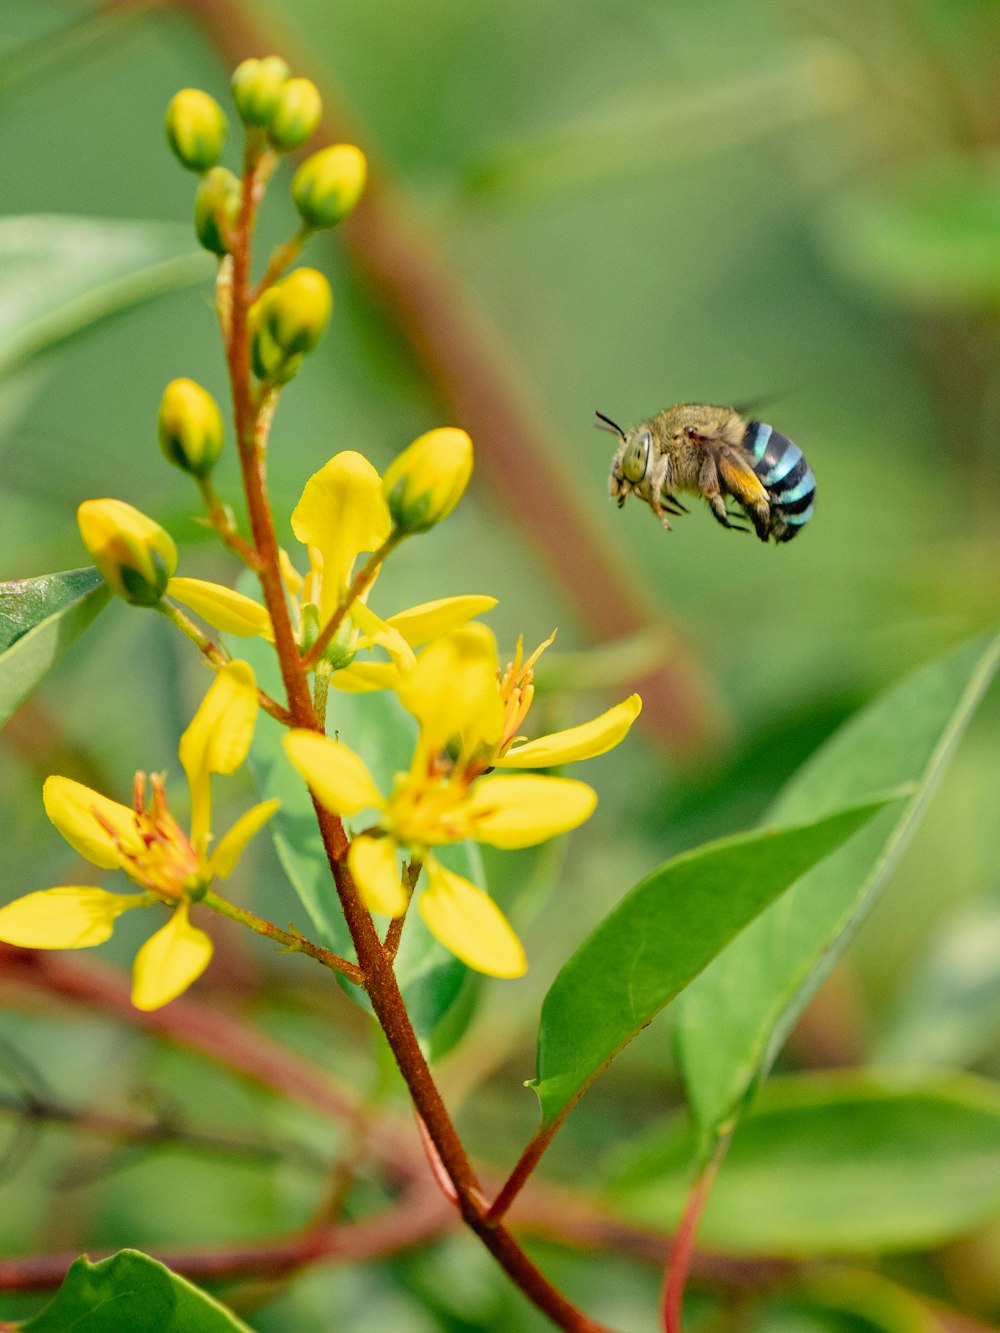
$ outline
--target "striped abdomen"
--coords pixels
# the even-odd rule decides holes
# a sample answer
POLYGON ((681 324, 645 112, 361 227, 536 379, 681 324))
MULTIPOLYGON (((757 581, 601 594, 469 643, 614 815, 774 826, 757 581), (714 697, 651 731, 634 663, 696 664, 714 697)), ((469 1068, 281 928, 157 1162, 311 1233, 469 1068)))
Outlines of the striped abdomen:
POLYGON ((764 422, 749 421, 742 444, 750 455, 752 468, 768 492, 771 509, 771 537, 777 542, 790 541, 813 514, 815 491, 815 478, 802 452, 796 444, 764 422))

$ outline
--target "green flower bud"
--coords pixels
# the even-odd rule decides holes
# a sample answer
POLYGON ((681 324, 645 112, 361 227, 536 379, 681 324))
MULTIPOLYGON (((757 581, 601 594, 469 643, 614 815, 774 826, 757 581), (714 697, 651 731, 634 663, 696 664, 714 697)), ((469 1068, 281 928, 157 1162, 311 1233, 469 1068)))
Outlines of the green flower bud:
POLYGON ((113 592, 132 605, 151 606, 159 602, 177 566, 177 551, 172 538, 160 525, 127 503, 113 499, 96 499, 83 502, 76 513, 82 539, 95 565, 113 592))
POLYGON ((242 186, 238 177, 225 167, 213 167, 204 175, 197 188, 194 205, 194 219, 197 238, 203 247, 220 256, 228 253, 227 235, 236 224, 240 207, 242 186))
POLYGON ((213 97, 198 89, 188 88, 180 91, 173 97, 167 109, 165 125, 167 138, 171 148, 184 167, 201 173, 217 163, 224 147, 228 128, 225 113, 213 97))
POLYGON ((277 110, 284 85, 289 75, 289 69, 284 60, 276 56, 269 56, 262 59, 251 58, 243 61, 232 74, 231 85, 233 98, 240 117, 246 126, 259 127, 267 126, 277 110))
POLYGON ((407 533, 425 532, 449 514, 463 494, 471 474, 473 461, 472 441, 465 431, 455 428, 439 428, 421 435, 392 462, 383 477, 383 490, 395 529, 407 533))
POLYGON ((276 111, 267 126, 268 135, 273 145, 281 151, 288 151, 298 147, 309 139, 318 126, 322 111, 322 103, 319 91, 313 82, 305 78, 294 78, 286 81, 281 91, 276 111))
POLYGON ((160 447, 169 462, 196 477, 203 478, 211 472, 221 452, 223 441, 223 419, 214 398, 202 387, 190 379, 179 378, 172 381, 164 391, 158 415, 158 428, 160 447))
POLYGON ((333 299, 328 281, 322 274, 312 268, 299 268, 270 290, 269 298, 262 307, 262 324, 285 358, 310 352, 317 346, 331 316, 333 299))
POLYGON ((337 144, 319 151, 303 162, 294 175, 292 186, 293 199, 304 221, 310 226, 316 228, 332 227, 353 210, 364 188, 367 174, 366 156, 357 147, 347 144, 337 144))
POLYGON ((259 378, 275 385, 282 385, 290 381, 298 371, 303 361, 303 353, 288 356, 276 342, 270 332, 268 324, 268 311, 274 300, 278 289, 274 287, 267 290, 248 312, 248 325, 251 337, 251 356, 253 372, 259 378))

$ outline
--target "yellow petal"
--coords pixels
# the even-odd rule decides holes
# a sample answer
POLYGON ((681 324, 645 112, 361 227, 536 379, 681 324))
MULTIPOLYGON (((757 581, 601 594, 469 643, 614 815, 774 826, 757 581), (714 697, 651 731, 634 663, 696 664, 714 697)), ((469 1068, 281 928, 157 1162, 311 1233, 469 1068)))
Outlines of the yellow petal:
POLYGON ((303 578, 298 572, 284 548, 279 548, 279 567, 287 590, 292 597, 297 597, 302 588, 303 578))
POLYGON ((592 721, 512 747, 505 754, 494 761, 495 768, 514 767, 520 768, 550 767, 600 755, 620 743, 641 711, 642 702, 639 694, 634 694, 592 721))
POLYGON ((117 915, 142 903, 142 895, 118 895, 95 887, 67 886, 32 893, 0 908, 0 939, 9 944, 27 948, 66 949, 90 947, 104 942, 111 936, 117 915))
POLYGON ((409 898, 403 886, 396 845, 392 838, 378 839, 360 835, 352 840, 348 854, 348 866, 366 906, 372 911, 395 917, 403 915, 407 909, 409 898))
POLYGON ((189 922, 187 903, 182 903, 174 911, 168 923, 147 940, 136 956, 133 971, 132 1003, 138 1009, 147 1011, 159 1008, 175 998, 190 986, 206 968, 212 956, 213 946, 209 936, 189 922))
POLYGON ((259 636, 273 642, 273 632, 267 609, 253 599, 225 586, 199 579, 184 577, 174 577, 168 582, 166 592, 168 596, 188 607, 209 624, 225 633, 240 637, 259 636))
POLYGON ((306 781, 322 805, 338 814, 352 815, 366 808, 382 808, 383 799, 363 760, 347 746, 330 738, 308 730, 292 730, 283 739, 284 750, 292 764, 306 781))
POLYGON ((428 884, 418 899, 418 909, 428 928, 439 941, 469 967, 492 976, 510 978, 524 975, 527 965, 523 948, 506 918, 490 897, 480 888, 431 859, 427 863, 428 884))
POLYGON ((479 731, 491 740, 499 739, 502 722, 502 709, 497 684, 497 658, 495 638, 485 625, 472 622, 435 641, 420 654, 412 671, 401 681, 398 692, 400 701, 421 723, 421 748, 425 751, 436 751, 475 722, 479 731))
POLYGON ((398 631, 411 647, 418 647, 444 635, 493 608, 497 603, 497 599, 486 595, 461 595, 420 604, 388 618, 386 623, 398 631))
POLYGON ((213 878, 226 879, 231 874, 250 839, 260 831, 281 805, 280 800, 274 799, 257 804, 244 813, 220 840, 211 858, 210 869, 213 878))
POLYGON ((49 776, 43 785, 43 803, 49 819, 69 844, 93 864, 106 869, 118 868, 121 864, 116 838, 132 853, 142 851, 142 844, 136 832, 134 810, 108 798, 78 782, 62 776, 49 776), (108 824, 116 831, 113 837, 103 825, 108 824))
POLYGON ((477 784, 466 807, 472 837, 495 847, 511 849, 531 846, 576 827, 590 817, 596 805, 596 794, 591 787, 575 780, 538 775, 487 777, 477 784))
POLYGON ((414 665, 416 660, 413 651, 403 636, 395 629, 376 615, 360 598, 353 604, 350 614, 351 618, 364 637, 355 644, 355 649, 361 649, 374 644, 383 647, 402 670, 410 670, 414 665))
POLYGON ((376 550, 389 535, 391 523, 378 472, 366 458, 353 450, 338 454, 308 480, 291 520, 296 537, 306 546, 319 548, 323 563, 323 590, 320 608, 323 621, 329 617, 346 585, 353 562, 359 553, 376 550))
POLYGON ((397 689, 402 678, 399 668, 394 663, 354 661, 348 666, 334 673, 332 680, 333 688, 347 692, 359 693, 385 689, 397 689))
POLYGON ((180 741, 179 755, 190 785, 192 804, 191 841, 199 848, 210 828, 209 775, 213 773, 231 773, 243 763, 249 750, 259 705, 254 674, 250 666, 243 661, 231 661, 219 672, 180 741))

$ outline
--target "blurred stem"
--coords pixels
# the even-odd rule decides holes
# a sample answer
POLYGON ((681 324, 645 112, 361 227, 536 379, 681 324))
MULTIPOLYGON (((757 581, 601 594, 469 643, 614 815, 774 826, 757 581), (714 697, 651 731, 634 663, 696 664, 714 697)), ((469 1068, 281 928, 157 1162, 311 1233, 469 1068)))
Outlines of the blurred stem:
POLYGON ((251 305, 271 286, 276 282, 287 267, 296 259, 312 233, 312 229, 303 223, 298 232, 288 241, 278 246, 272 251, 265 273, 249 294, 249 298, 251 305))
POLYGON ((287 931, 262 918, 219 897, 210 889, 200 901, 201 905, 221 915, 238 922, 264 937, 280 943, 285 951, 305 954, 324 966, 340 973, 355 984, 362 985, 364 978, 359 968, 333 952, 313 943, 296 931, 287 931))
POLYGON ((244 564, 255 571, 259 569, 259 559, 255 550, 245 541, 236 528, 231 510, 218 497, 211 476, 197 479, 198 486, 205 508, 208 522, 226 546, 236 554, 244 564))
MULTIPOLYGON (((219 671, 232 660, 228 654, 204 634, 196 624, 174 603, 164 597, 155 608, 178 628, 190 640, 195 643, 213 670, 219 671)), ((288 711, 268 694, 258 687, 257 692, 259 704, 266 712, 284 725, 288 725, 291 719, 288 711)))
POLYGON ((682 1333, 682 1309, 684 1292, 691 1266, 697 1229, 717 1173, 729 1144, 729 1135, 717 1139, 711 1156, 692 1186, 674 1240, 666 1270, 662 1308, 664 1333, 682 1333))
POLYGON ((316 664, 313 682, 313 703, 319 725, 325 732, 328 701, 329 686, 332 674, 332 665, 326 658, 316 664))

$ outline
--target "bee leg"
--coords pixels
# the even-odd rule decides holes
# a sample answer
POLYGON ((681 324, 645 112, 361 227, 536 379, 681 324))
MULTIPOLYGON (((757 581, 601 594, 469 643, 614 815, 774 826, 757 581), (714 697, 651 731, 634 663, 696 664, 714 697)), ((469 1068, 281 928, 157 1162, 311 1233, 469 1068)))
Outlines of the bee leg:
POLYGON ((721 526, 730 530, 742 532, 748 532, 748 528, 730 521, 733 516, 729 514, 723 497, 718 493, 713 496, 706 496, 712 515, 721 526))
POLYGON ((672 481, 670 460, 668 455, 664 454, 653 464, 649 480, 649 494, 651 507, 665 529, 670 530, 671 526, 667 517, 667 512, 676 512, 668 509, 663 502, 664 491, 668 499, 672 499, 669 488, 672 481))
POLYGON ((681 502, 677 496, 668 491, 664 491, 661 495, 661 502, 665 507, 672 506, 670 512, 678 515, 690 513, 687 507, 681 502))

